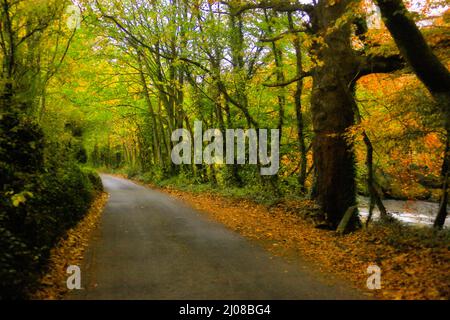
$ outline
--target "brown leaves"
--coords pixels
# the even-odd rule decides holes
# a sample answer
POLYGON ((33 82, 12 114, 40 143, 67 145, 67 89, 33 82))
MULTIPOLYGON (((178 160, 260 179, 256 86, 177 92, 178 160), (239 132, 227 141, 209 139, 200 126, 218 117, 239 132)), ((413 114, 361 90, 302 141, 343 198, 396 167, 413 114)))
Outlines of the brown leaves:
POLYGON ((400 248, 388 244, 386 240, 394 231, 379 227, 367 231, 363 230, 343 236, 338 236, 332 232, 318 229, 299 216, 308 217, 307 210, 316 211, 314 203, 310 201, 292 202, 270 209, 246 200, 233 200, 210 194, 198 194, 164 189, 162 190, 187 202, 197 209, 203 211, 211 218, 250 239, 257 241, 273 254, 291 258, 300 257, 309 261, 318 269, 327 274, 335 275, 347 280, 370 295, 383 299, 446 299, 450 297, 449 286, 449 268, 450 256, 448 248, 429 249, 419 244, 410 245, 413 241, 404 241, 409 249, 400 248), (370 291, 366 289, 367 267, 372 264, 377 264, 382 269, 382 290, 370 291))
POLYGON ((93 203, 90 209, 84 218, 73 228, 67 232, 66 237, 59 242, 58 246, 52 249, 48 267, 48 272, 40 279, 40 288, 32 294, 32 299, 49 300, 61 299, 67 291, 66 282, 67 277, 66 270, 69 265, 80 265, 92 231, 97 227, 104 207, 108 199, 108 193, 102 193, 93 203))

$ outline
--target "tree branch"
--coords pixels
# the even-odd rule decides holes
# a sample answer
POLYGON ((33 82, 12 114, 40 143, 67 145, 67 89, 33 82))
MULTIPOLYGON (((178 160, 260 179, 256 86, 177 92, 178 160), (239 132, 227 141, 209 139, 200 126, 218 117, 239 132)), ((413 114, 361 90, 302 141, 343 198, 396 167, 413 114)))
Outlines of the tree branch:
MULTIPOLYGON (((392 35, 400 51, 411 66, 418 77, 430 91, 434 95, 441 93, 445 93, 448 98, 450 89, 450 73, 446 67, 431 50, 422 34, 417 26, 410 16, 402 0, 377 0, 376 2, 380 8, 382 16, 388 29, 392 35)), ((450 104, 447 104, 447 111, 450 115, 450 104)))
POLYGON ((400 70, 406 67, 406 63, 402 56, 398 54, 394 54, 386 57, 384 56, 362 56, 361 58, 358 75, 355 80, 355 82, 362 77, 368 75, 376 73, 389 73, 400 70))
POLYGON ((241 14, 246 11, 254 9, 272 9, 281 12, 289 12, 302 11, 309 14, 314 10, 314 6, 310 4, 305 4, 298 1, 274 0, 262 0, 262 1, 250 3, 247 3, 243 5, 237 6, 233 4, 233 1, 222 1, 221 3, 230 6, 230 15, 236 16, 241 14))
POLYGON ((305 32, 308 30, 302 29, 296 29, 294 30, 290 30, 283 32, 276 36, 271 38, 262 38, 258 40, 261 42, 275 42, 282 39, 287 35, 289 34, 293 34, 298 33, 305 32))
POLYGON ((307 77, 313 76, 312 75, 312 71, 308 71, 310 72, 305 72, 300 76, 294 78, 281 83, 273 83, 275 84, 264 83, 263 86, 268 87, 284 87, 296 82, 297 82, 307 77))

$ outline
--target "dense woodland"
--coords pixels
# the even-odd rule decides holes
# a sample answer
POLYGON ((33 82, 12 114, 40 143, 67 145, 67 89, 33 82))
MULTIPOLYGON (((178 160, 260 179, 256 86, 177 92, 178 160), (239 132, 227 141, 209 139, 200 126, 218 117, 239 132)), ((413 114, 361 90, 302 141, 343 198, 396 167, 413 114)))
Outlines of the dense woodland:
POLYGON ((336 230, 347 211, 347 231, 363 227, 355 207, 358 194, 370 197, 371 212, 376 205, 385 221, 391 219, 382 202, 383 198, 422 199, 441 202, 434 228, 441 229, 445 223, 449 181, 450 79, 449 71, 450 19, 446 0, 376 0, 379 10, 371 1, 349 0, 279 1, 125 0, 72 1, 52 0, 2 0, 0 6, 0 55, 2 62, 0 108, 0 277, 2 281, 1 297, 21 296, 45 261, 51 247, 67 229, 79 220, 101 186, 97 174, 88 167, 110 172, 121 172, 157 185, 197 186, 250 197, 272 203, 288 198, 314 199, 321 208, 317 223, 320 227, 336 230), (280 169, 276 176, 261 176, 258 166, 214 164, 175 165, 170 158, 175 143, 170 136, 175 129, 185 128, 193 135, 194 121, 202 121, 204 128, 233 129, 280 129, 280 169))

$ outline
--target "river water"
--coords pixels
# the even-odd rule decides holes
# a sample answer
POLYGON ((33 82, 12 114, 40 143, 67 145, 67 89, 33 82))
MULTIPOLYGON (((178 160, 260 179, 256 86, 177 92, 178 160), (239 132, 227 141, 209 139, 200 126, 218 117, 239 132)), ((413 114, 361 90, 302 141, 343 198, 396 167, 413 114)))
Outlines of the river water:
MULTIPOLYGON (((388 211, 393 217, 406 224, 417 225, 423 225, 432 226, 433 224, 439 208, 439 204, 440 203, 416 200, 409 200, 405 201, 401 200, 383 200, 383 203, 388 211)), ((359 209, 360 215, 364 220, 368 215, 369 199, 366 197, 358 197, 359 209)), ((379 209, 375 206, 373 215, 373 219, 377 220, 379 217, 379 209)), ((445 227, 450 228, 450 214, 446 218, 445 227)), ((450 213, 448 205, 446 210, 450 213)))

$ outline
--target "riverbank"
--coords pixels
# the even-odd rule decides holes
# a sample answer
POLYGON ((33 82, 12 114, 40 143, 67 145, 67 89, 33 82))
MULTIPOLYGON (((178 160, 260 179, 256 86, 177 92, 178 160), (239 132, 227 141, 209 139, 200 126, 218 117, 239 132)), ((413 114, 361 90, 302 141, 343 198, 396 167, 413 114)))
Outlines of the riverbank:
MULTIPOLYGON (((411 225, 432 227, 434 223, 440 204, 437 202, 418 200, 407 200, 383 199, 383 204, 392 217, 401 222, 408 225, 411 225)), ((359 211, 360 215, 364 218, 368 216, 369 199, 365 197, 358 197, 359 211)), ((373 219, 378 220, 380 212, 376 206, 373 213, 373 219)), ((450 228, 450 213, 446 219, 444 226, 446 228, 450 228)))

